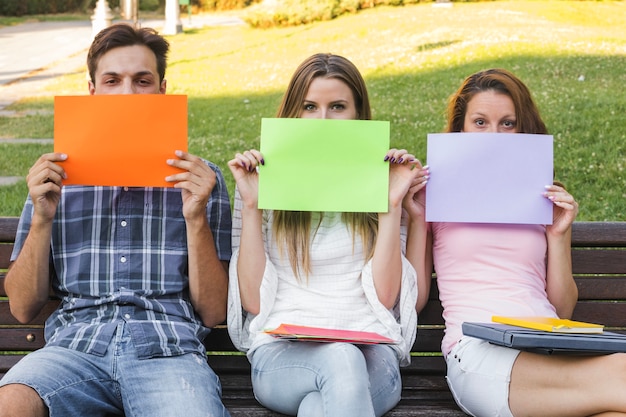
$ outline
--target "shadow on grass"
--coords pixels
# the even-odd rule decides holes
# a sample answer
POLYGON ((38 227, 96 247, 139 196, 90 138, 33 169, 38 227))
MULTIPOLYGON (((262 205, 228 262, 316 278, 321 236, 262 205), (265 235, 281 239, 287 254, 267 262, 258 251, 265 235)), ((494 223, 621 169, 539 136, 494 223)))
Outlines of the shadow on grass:
POLYGON ((416 52, 426 52, 441 48, 443 48, 454 44, 460 42, 459 40, 456 40, 452 41, 445 41, 429 43, 419 45, 413 50, 416 52))

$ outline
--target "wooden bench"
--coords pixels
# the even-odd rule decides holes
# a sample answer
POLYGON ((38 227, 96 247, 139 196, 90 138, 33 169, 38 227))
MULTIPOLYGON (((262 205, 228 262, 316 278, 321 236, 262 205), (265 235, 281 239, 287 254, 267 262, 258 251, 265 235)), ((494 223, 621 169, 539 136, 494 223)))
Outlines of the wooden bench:
MULTIPOLYGON (((579 301, 574 314, 574 319, 605 324, 609 330, 626 332, 626 222, 576 222, 573 229, 573 268, 579 290, 579 301)), ((443 326, 436 285, 433 285, 430 304, 420 316, 417 340, 413 347, 414 356, 411 365, 402 369, 403 390, 401 403, 385 416, 389 417, 422 416, 465 416, 455 404, 445 381, 445 363, 439 352, 443 326)), ((21 325, 11 316, 3 285, 17 226, 17 218, 0 218, 0 353, 0 377, 24 355, 43 346, 43 324, 46 318, 56 307, 58 300, 51 299, 47 306, 33 322, 27 325, 21 325)), ((263 408, 253 398, 250 379, 250 368, 246 357, 235 350, 224 326, 217 326, 207 339, 206 344, 210 364, 221 378, 224 401, 234 417, 255 416, 276 416, 280 415, 263 408)))

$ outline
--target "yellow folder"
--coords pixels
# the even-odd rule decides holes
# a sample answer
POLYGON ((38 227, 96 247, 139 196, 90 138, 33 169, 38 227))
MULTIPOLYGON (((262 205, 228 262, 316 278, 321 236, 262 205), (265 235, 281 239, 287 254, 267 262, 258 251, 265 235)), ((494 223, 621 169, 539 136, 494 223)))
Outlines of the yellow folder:
POLYGON ((516 317, 494 316, 492 318, 493 322, 511 325, 526 328, 550 332, 569 333, 603 333, 603 325, 549 317, 516 317))

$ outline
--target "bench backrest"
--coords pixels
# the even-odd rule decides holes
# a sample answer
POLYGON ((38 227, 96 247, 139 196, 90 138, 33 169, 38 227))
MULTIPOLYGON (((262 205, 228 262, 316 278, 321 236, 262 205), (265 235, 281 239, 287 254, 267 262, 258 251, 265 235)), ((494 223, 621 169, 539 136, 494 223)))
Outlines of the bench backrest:
MULTIPOLYGON (((573 318, 577 320, 600 323, 615 331, 626 331, 626 222, 576 222, 573 227, 572 250, 573 268, 579 291, 579 299, 573 318)), ((52 299, 34 321, 26 325, 19 324, 11 315, 4 290, 4 276, 9 261, 17 226, 17 217, 0 218, 0 377, 25 353, 39 348, 44 345, 43 324, 46 318, 58 305, 58 300, 52 299), (13 353, 2 355, 2 351, 13 353)), ((443 372, 445 364, 439 355, 443 332, 442 309, 439 302, 435 276, 433 283, 429 303, 419 318, 418 337, 413 347, 421 372, 443 372)), ((231 352, 235 350, 228 336, 225 325, 216 327, 205 343, 209 352, 231 352)))

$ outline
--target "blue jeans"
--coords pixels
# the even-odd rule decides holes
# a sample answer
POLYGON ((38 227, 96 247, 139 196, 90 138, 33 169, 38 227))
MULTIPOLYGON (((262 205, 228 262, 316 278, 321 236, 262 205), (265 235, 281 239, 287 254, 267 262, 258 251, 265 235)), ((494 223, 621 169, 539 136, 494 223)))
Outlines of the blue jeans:
POLYGON ((395 406, 400 400, 402 386, 397 355, 388 345, 354 345, 346 343, 284 342, 280 341, 260 346, 251 357, 253 387, 256 399, 266 407, 285 414, 302 417, 325 416, 357 417, 380 416, 395 406))
POLYGON ((138 360, 130 337, 123 323, 118 326, 116 334, 104 357, 84 353, 61 347, 45 347, 26 356, 7 373, 0 384, 20 383, 33 388, 41 397, 49 409, 50 417, 64 417, 122 415, 129 417, 178 416, 183 412, 186 417, 224 417, 230 415, 221 402, 221 387, 218 377, 209 366, 205 357, 198 354, 188 354, 179 356, 138 360))

